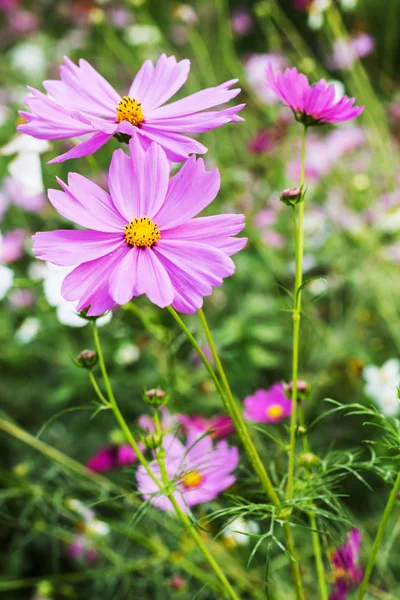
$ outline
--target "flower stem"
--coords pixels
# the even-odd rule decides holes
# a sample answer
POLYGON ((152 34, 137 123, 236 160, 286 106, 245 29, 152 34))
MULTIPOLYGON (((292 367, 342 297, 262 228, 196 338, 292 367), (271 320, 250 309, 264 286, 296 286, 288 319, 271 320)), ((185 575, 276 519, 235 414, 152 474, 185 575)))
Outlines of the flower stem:
POLYGON ((113 412, 128 442, 134 451, 139 461, 145 469, 148 474, 158 487, 162 487, 162 485, 156 477, 150 467, 140 448, 130 430, 119 408, 114 395, 107 372, 102 351, 100 339, 96 323, 94 320, 93 327, 94 340, 99 360, 99 364, 110 405, 113 412))
MULTIPOLYGON (((227 379, 224 372, 224 379, 229 389, 229 397, 232 398, 232 402, 227 398, 212 367, 194 337, 174 309, 167 307, 167 308, 189 340, 199 356, 213 381, 227 411, 239 435, 252 464, 267 496, 274 505, 280 505, 280 500, 270 481, 269 477, 249 435, 247 428, 233 398, 227 379), (237 420, 237 415, 239 415, 239 423, 237 420)), ((298 600, 304 600, 304 594, 299 566, 295 558, 295 551, 292 532, 288 524, 283 527, 287 548, 293 558, 291 565, 298 600)), ((203 313, 206 333, 214 359, 223 371, 222 365, 220 361, 206 320, 203 313)))
MULTIPOLYGON (((166 491, 166 495, 171 503, 178 517, 193 540, 206 559, 210 566, 214 571, 220 581, 224 595, 232 600, 240 600, 238 596, 234 590, 220 567, 194 527, 188 516, 180 507, 175 498, 173 493, 166 491)), ((163 448, 159 448, 156 452, 156 456, 160 469, 162 482, 166 490, 170 489, 170 482, 165 463, 165 452, 163 448)), ((155 429, 158 436, 162 435, 158 409, 155 409, 154 416, 155 429)))
POLYGON ((372 571, 375 565, 377 555, 390 514, 397 499, 397 495, 400 489, 400 471, 390 495, 381 520, 378 529, 373 545, 369 558, 367 566, 357 599, 358 600, 363 600, 365 594, 367 589, 372 571))
POLYGON ((248 456, 268 498, 276 505, 280 503, 279 498, 268 475, 250 436, 246 425, 234 398, 227 378, 220 359, 203 310, 199 308, 198 312, 208 343, 224 389, 224 401, 248 456))
MULTIPOLYGON (((299 355, 300 328, 301 310, 301 287, 303 280, 302 268, 304 247, 304 197, 299 204, 299 215, 297 223, 296 206, 293 207, 293 221, 295 244, 295 278, 293 308, 292 314, 293 322, 292 372, 292 409, 290 429, 290 439, 289 458, 288 475, 286 496, 287 500, 291 500, 293 496, 295 454, 297 423, 297 390, 299 355)), ((302 189, 305 179, 305 144, 307 129, 305 126, 303 130, 301 152, 301 170, 300 189, 302 189)))
MULTIPOLYGON (((162 467, 160 462, 160 469, 162 476, 162 482, 157 478, 153 472, 148 462, 141 451, 128 426, 117 404, 106 369, 96 322, 94 320, 93 325, 94 340, 99 359, 99 364, 102 374, 104 383, 111 407, 117 420, 129 443, 133 449, 139 461, 153 481, 161 490, 170 484, 164 461, 162 467)), ((226 596, 232 600, 240 600, 216 561, 198 534, 193 528, 190 520, 187 516, 180 508, 172 494, 165 492, 172 504, 176 513, 202 553, 220 581, 226 596)), ((160 435, 161 429, 158 414, 155 423, 160 435)))
POLYGON ((310 525, 313 531, 311 532, 312 542, 314 553, 316 567, 318 580, 320 591, 320 596, 321 600, 328 600, 328 595, 326 583, 325 572, 322 556, 321 546, 318 532, 317 529, 316 515, 311 511, 309 511, 309 517, 310 525))

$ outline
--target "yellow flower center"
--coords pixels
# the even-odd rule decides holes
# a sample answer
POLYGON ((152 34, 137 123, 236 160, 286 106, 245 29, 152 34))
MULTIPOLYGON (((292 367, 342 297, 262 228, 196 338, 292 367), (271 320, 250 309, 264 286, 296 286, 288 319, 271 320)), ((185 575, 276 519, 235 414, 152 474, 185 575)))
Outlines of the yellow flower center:
POLYGON ((123 121, 127 121, 133 125, 136 126, 140 125, 144 120, 144 116, 142 108, 140 102, 128 96, 123 96, 118 105, 116 109, 116 119, 118 124, 123 121))
POLYGON ((157 227, 157 223, 152 222, 149 217, 134 218, 131 222, 125 225, 125 230, 124 239, 129 245, 139 247, 147 247, 151 248, 161 237, 161 233, 157 227))
POLYGON ((281 405, 275 404, 267 408, 266 413, 269 418, 273 418, 274 419, 279 418, 283 413, 283 409, 281 405))
POLYGON ((182 483, 185 488, 194 488, 198 487, 201 483, 203 479, 203 476, 197 471, 191 471, 184 475, 182 479, 182 483))

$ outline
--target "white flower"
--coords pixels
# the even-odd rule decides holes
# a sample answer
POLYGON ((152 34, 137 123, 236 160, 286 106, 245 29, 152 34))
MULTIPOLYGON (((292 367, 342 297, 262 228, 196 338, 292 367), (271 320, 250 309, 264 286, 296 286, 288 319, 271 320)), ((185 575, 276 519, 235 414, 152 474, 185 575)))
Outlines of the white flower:
POLYGON ((44 78, 47 63, 45 49, 40 45, 33 42, 22 42, 15 46, 11 52, 11 63, 13 68, 20 71, 32 80, 32 79, 37 80, 44 78))
POLYGON ((86 532, 92 535, 97 536, 104 536, 108 534, 110 530, 108 524, 102 521, 95 519, 91 519, 93 520, 88 521, 86 525, 86 532))
MULTIPOLYGON (((64 267, 53 265, 50 263, 46 263, 46 271, 44 275, 44 293, 47 300, 50 305, 56 308, 57 318, 61 324, 72 327, 78 328, 83 327, 88 324, 87 320, 79 316, 76 310, 75 304, 69 302, 64 299, 61 293, 62 282, 68 273, 72 271, 74 267, 64 267)), ((103 326, 110 322, 113 313, 110 310, 107 314, 97 319, 97 326, 103 326)))
POLYGON ((247 545, 250 539, 249 535, 253 534, 257 534, 259 532, 259 528, 258 524, 254 521, 248 520, 247 521, 241 517, 238 517, 229 524, 225 528, 222 534, 224 538, 231 546, 242 545, 247 545))
POLYGON ((118 363, 122 365, 128 365, 133 363, 137 361, 140 356, 140 352, 137 346, 131 343, 125 343, 119 347, 116 353, 115 358, 118 363))
POLYGON ((3 265, 0 265, 0 301, 4 298, 11 287, 12 287, 14 275, 13 271, 9 268, 3 265))
POLYGON ((400 383, 400 361, 397 359, 389 359, 380 368, 372 365, 366 366, 363 371, 363 376, 366 382, 364 390, 365 394, 371 397, 377 405, 384 416, 394 416, 399 412, 400 406, 400 402, 397 396, 397 388, 400 383))
POLYGON ((16 340, 22 344, 27 344, 31 342, 37 335, 40 328, 40 324, 37 318, 31 317, 27 317, 23 322, 16 332, 15 335, 16 340))
POLYGON ((152 25, 142 25, 136 24, 127 28, 124 35, 125 39, 128 44, 136 46, 144 44, 155 44, 159 43, 161 39, 160 30, 156 27, 152 25))
POLYGON ((9 173, 12 179, 20 184, 22 193, 27 196, 35 196, 44 193, 44 187, 41 164, 40 155, 45 152, 50 148, 49 142, 45 140, 39 140, 27 135, 16 134, 7 144, 0 149, 0 154, 6 156, 16 154, 16 157, 9 163, 8 168, 9 173))

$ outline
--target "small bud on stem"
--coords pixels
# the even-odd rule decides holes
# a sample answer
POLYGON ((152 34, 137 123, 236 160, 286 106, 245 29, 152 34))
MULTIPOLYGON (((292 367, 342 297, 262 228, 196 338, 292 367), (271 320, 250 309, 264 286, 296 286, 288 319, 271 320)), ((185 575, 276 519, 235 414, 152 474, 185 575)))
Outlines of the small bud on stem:
POLYGON ((94 368, 98 362, 98 356, 96 352, 92 350, 84 349, 74 360, 74 362, 78 367, 90 370, 94 368))

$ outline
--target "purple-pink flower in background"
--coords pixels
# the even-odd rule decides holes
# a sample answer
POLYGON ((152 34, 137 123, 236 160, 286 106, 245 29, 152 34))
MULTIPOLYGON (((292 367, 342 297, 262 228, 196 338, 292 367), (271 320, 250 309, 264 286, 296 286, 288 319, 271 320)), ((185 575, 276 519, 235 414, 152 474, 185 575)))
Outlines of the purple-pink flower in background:
MULTIPOLYGON (((137 460, 137 458, 135 453, 129 444, 125 444, 121 445, 108 445, 101 447, 93 457, 89 459, 86 466, 91 470, 98 472, 106 472, 115 469, 120 468, 133 463, 137 460)), ((144 448, 143 444, 139 443, 140 449, 144 448)))
POLYGON ((231 418, 227 415, 219 415, 209 418, 198 415, 191 416, 183 415, 178 415, 178 419, 187 431, 196 430, 201 433, 209 432, 210 436, 215 439, 219 439, 227 437, 235 431, 231 418))
POLYGON ((70 172, 67 185, 58 180, 64 191, 49 190, 49 200, 61 215, 90 230, 65 230, 37 233, 34 237, 33 250, 37 257, 59 266, 79 265, 66 276, 62 285, 62 296, 69 302, 77 302, 78 312, 88 308, 88 316, 101 315, 116 304, 125 304, 134 297, 144 294, 155 304, 161 307, 172 306, 182 313, 193 313, 203 305, 203 297, 212 294, 212 286, 221 286, 223 278, 232 274, 236 268, 230 256, 246 246, 246 238, 233 238, 244 226, 244 215, 230 214, 193 218, 213 201, 220 187, 220 177, 217 169, 207 173, 202 159, 190 158, 175 176, 169 179, 170 168, 166 155, 159 145, 153 143, 146 152, 133 138, 130 142, 130 158, 120 149, 113 153, 109 175, 109 194, 95 184, 78 174, 70 172))
MULTIPOLYGON (((170 434, 163 437, 163 446, 165 453, 165 463, 169 478, 175 485, 174 497, 182 510, 187 511, 189 507, 213 500, 223 491, 233 485, 236 479, 232 472, 237 466, 239 459, 238 449, 234 447, 228 447, 226 440, 219 441, 213 448, 213 442, 210 436, 199 436, 199 432, 195 430, 190 430, 185 444, 170 434)), ((170 511, 174 509, 166 495, 161 494, 159 488, 151 478, 144 468, 140 466, 137 472, 138 489, 145 499, 161 510, 170 511)), ((159 464, 154 460, 149 466, 157 478, 161 478, 159 464)))
POLYGON ((290 399, 285 396, 283 383, 276 383, 266 390, 262 389, 256 391, 254 395, 244 398, 244 416, 248 421, 263 423, 277 423, 291 415, 292 409, 292 403, 290 399))
POLYGON ((329 60, 329 67, 336 69, 350 69, 356 60, 365 57, 373 51, 375 44, 374 38, 370 35, 365 33, 361 33, 348 40, 339 39, 335 41, 333 48, 333 53, 329 60))
POLYGON ((182 86, 187 79, 191 63, 187 59, 177 62, 175 57, 162 54, 155 67, 150 60, 146 60, 136 75, 126 96, 121 96, 86 60, 80 59, 78 66, 65 56, 65 64, 60 67, 60 80, 48 80, 43 83, 47 95, 33 88, 28 87, 30 94, 24 99, 31 112, 20 111, 27 122, 18 127, 19 131, 40 139, 50 140, 65 139, 86 135, 90 137, 64 154, 53 159, 50 163, 62 162, 67 159, 85 156, 95 152, 116 134, 125 137, 134 136, 145 150, 154 141, 162 146, 170 161, 184 162, 190 154, 204 154, 208 148, 185 135, 201 133, 233 121, 244 120, 236 114, 243 108, 244 104, 216 111, 209 109, 226 103, 239 94, 241 89, 230 89, 238 79, 228 81, 218 86, 205 89, 169 104, 164 105, 182 86))
POLYGON ((240 7, 232 11, 231 23, 232 29, 235 33, 241 35, 246 35, 250 33, 253 28, 254 23, 251 15, 248 9, 244 7, 240 7))
MULTIPOLYGON (((161 417, 160 420, 160 424, 162 431, 171 433, 171 432, 175 433, 175 430, 179 429, 181 415, 173 414, 170 413, 166 406, 160 406, 158 409, 161 417)), ((145 414, 139 417, 138 421, 138 425, 146 432, 155 433, 155 426, 154 419, 150 416, 145 414)))
POLYGON ((331 560, 335 582, 334 587, 328 600, 347 600, 349 592, 363 580, 363 572, 359 565, 359 560, 361 541, 361 534, 359 530, 354 528, 349 533, 344 544, 332 553, 331 560))
POLYGON ((15 229, 7 232, 2 235, 0 233, 0 263, 7 264, 17 261, 24 255, 24 243, 28 233, 23 229, 15 229))
POLYGON ((322 124, 343 122, 357 117, 363 112, 364 107, 354 106, 355 99, 344 96, 338 100, 335 93, 335 88, 333 84, 328 85, 323 78, 316 85, 311 85, 305 75, 298 72, 296 68, 287 69, 283 72, 274 73, 274 67, 268 63, 267 72, 267 85, 285 104, 291 108, 296 119, 307 126, 313 126, 322 124))
POLYGON ((247 59, 244 64, 245 73, 249 84, 260 99, 267 104, 276 104, 278 101, 276 94, 265 85, 265 73, 266 65, 270 64, 274 72, 277 72, 286 67, 287 62, 284 56, 278 53, 269 53, 267 54, 251 54, 247 59))

